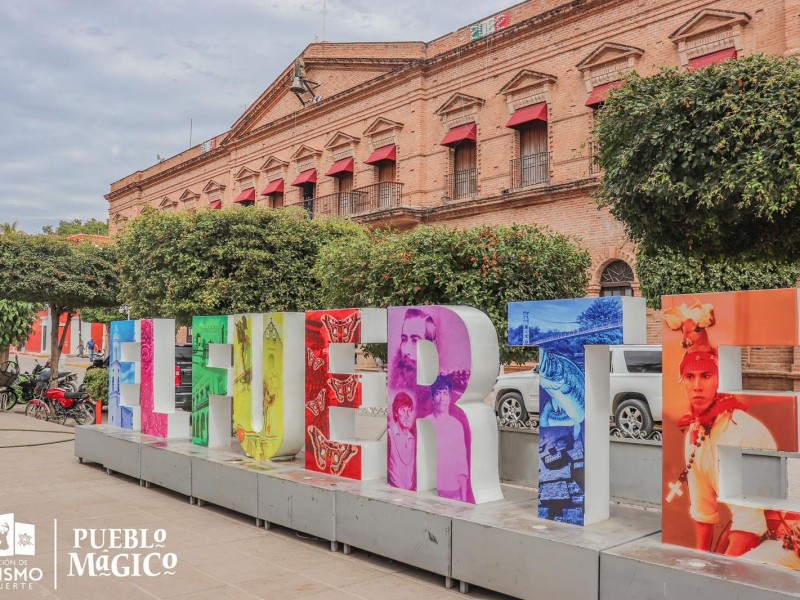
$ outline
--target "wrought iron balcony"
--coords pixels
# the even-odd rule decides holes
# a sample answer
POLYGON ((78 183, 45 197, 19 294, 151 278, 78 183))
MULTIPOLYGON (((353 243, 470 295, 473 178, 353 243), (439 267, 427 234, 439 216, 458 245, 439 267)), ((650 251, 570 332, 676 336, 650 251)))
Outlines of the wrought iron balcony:
POLYGON ((511 189, 517 189, 531 185, 544 184, 549 182, 549 152, 543 152, 520 157, 522 158, 510 160, 511 179, 511 189))
POLYGON ((401 206, 403 184, 398 182, 383 182, 354 189, 349 192, 339 192, 315 198, 311 203, 296 202, 292 205, 302 206, 311 212, 312 216, 317 215, 332 215, 346 217, 357 217, 401 206))
POLYGON ((454 172, 445 176, 445 191, 444 189, 445 198, 451 200, 475 197, 477 193, 478 168, 473 168, 454 172))

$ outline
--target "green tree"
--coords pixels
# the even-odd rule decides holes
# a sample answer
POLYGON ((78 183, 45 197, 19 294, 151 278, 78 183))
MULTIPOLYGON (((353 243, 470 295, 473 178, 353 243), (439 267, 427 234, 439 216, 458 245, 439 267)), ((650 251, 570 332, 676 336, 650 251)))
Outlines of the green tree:
POLYGON ((626 85, 612 93, 599 114, 595 134, 600 144, 599 163, 604 173, 599 194, 600 205, 608 206, 635 242, 655 248, 665 247, 692 255, 734 256, 742 253, 792 261, 800 256, 800 138, 797 133, 800 122, 800 62, 795 58, 778 58, 754 55, 694 71, 667 69, 652 77, 629 76, 626 85))
POLYGON ((14 235, 20 233, 18 229, 18 222, 15 221, 10 223, 7 222, 0 224, 0 235, 14 235))
POLYGON ((527 361, 532 354, 530 350, 509 347, 505 337, 507 329, 507 302, 578 297, 585 295, 590 258, 587 252, 576 247, 569 238, 530 227, 517 225, 509 227, 482 227, 460 230, 439 226, 422 226, 409 233, 378 231, 329 244, 321 253, 314 274, 322 283, 321 307, 380 307, 437 304, 461 304, 481 309, 489 316, 497 329, 501 345, 501 360, 505 363, 527 361))
POLYGON ((647 299, 648 306, 656 309, 661 308, 661 296, 677 294, 782 288, 795 287, 800 276, 800 268, 797 263, 783 263, 755 258, 740 257, 726 258, 710 258, 696 255, 688 256, 673 250, 662 248, 655 250, 640 250, 637 257, 637 270, 639 275, 641 292, 647 299))
POLYGON ((0 298, 46 305, 50 312, 50 337, 52 376, 54 381, 58 373, 58 362, 66 337, 67 327, 59 334, 59 321, 64 314, 68 324, 76 307, 107 306, 117 303, 118 287, 118 274, 115 249, 111 247, 100 248, 88 243, 76 244, 48 236, 0 236, 0 272, 4 273, 3 285, 0 289, 0 298))
POLYGON ((5 300, 0 300, 0 365, 8 360, 9 353, 8 349, 10 345, 21 345, 25 342, 33 330, 33 326, 37 315, 37 305, 23 302, 13 302, 5 300))
POLYGON ((68 220, 60 220, 56 227, 49 225, 43 227, 42 232, 47 235, 57 235, 63 237, 82 233, 94 235, 108 235, 108 222, 98 220, 94 218, 84 221, 80 219, 68 220))
POLYGON ((255 311, 300 311, 321 306, 320 284, 311 271, 325 243, 366 237, 365 228, 352 222, 335 219, 305 219, 303 210, 284 209, 279 211, 249 208, 231 210, 172 213, 161 211, 150 211, 130 222, 118 240, 121 274, 121 299, 133 318, 154 317, 173 317, 179 324, 188 325, 194 315, 230 314, 255 311))

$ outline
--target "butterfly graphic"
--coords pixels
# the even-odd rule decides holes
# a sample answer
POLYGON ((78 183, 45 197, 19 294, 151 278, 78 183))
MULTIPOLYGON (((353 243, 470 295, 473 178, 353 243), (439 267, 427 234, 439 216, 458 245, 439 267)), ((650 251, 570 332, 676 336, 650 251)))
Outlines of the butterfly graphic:
POLYGON ((324 359, 316 356, 311 348, 307 348, 307 364, 315 370, 317 370, 323 366, 325 362, 324 359))
POLYGON ((343 319, 338 319, 328 314, 321 315, 321 321, 327 330, 330 343, 353 343, 357 328, 360 324, 360 313, 354 313, 343 319))
POLYGON ((343 379, 332 378, 327 381, 328 385, 332 390, 339 404, 348 404, 352 403, 356 396, 357 388, 360 379, 358 375, 350 375, 343 379))
POLYGON ((314 416, 318 416, 320 414, 324 411, 326 406, 325 401, 325 389, 322 389, 313 400, 306 402, 306 407, 312 412, 314 416))
POLYGON ((340 443, 328 440, 322 432, 316 427, 312 425, 307 428, 313 449, 316 463, 319 468, 325 470, 328 466, 331 473, 335 475, 340 475, 345 468, 348 462, 358 453, 359 449, 358 445, 340 443))

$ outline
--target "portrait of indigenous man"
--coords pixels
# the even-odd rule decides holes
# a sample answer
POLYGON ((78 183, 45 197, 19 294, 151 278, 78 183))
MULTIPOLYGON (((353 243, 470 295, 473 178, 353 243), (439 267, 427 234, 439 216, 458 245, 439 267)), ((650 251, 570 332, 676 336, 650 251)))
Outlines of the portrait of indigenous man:
POLYGON ((776 441, 767 425, 751 413, 749 406, 735 395, 719 392, 719 349, 711 344, 708 330, 714 323, 713 318, 700 327, 696 322, 686 329, 692 333, 693 339, 683 338, 682 347, 686 349, 680 361, 677 377, 683 393, 686 412, 677 419, 677 426, 683 434, 683 464, 676 481, 670 481, 665 490, 667 503, 688 502, 688 516, 692 521, 694 548, 800 570, 800 527, 800 514, 727 504, 719 502, 719 447, 723 446, 777 450, 776 441))

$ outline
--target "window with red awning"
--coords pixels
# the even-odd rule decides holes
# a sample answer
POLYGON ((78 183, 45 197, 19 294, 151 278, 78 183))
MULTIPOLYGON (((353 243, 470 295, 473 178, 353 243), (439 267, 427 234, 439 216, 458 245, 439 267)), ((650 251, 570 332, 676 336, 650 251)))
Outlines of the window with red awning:
POLYGON ((389 161, 396 162, 396 146, 393 144, 384 146, 375 150, 366 161, 367 164, 375 164, 384 161, 389 161))
POLYGON ((603 104, 605 101, 609 92, 613 89, 617 89, 623 86, 625 82, 619 81, 609 82, 595 87, 590 94, 586 102, 586 106, 592 108, 596 108, 603 104))
POLYGON ((737 57, 737 52, 735 48, 729 48, 724 50, 708 54, 688 60, 688 68, 691 70, 698 70, 713 64, 718 64, 731 59, 735 60, 737 57))
POLYGON ((509 121, 507 122, 506 127, 511 128, 518 128, 536 122, 546 123, 548 119, 547 104, 543 102, 537 104, 521 108, 516 110, 509 121))
POLYGON ((465 125, 459 126, 452 129, 448 132, 440 144, 444 146, 454 146, 463 141, 476 141, 477 137, 477 129, 475 123, 470 123, 465 125))

